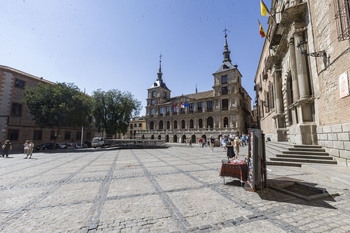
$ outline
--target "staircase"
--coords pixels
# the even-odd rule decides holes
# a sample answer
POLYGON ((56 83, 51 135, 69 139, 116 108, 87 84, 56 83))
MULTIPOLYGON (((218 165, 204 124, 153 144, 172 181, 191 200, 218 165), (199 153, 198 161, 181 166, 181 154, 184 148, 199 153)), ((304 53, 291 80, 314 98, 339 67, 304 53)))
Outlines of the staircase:
POLYGON ((337 164, 337 161, 332 159, 334 158, 328 154, 321 146, 315 145, 297 145, 286 142, 266 142, 265 146, 266 148, 267 165, 284 166, 292 166, 301 167, 302 164, 306 163, 337 164))

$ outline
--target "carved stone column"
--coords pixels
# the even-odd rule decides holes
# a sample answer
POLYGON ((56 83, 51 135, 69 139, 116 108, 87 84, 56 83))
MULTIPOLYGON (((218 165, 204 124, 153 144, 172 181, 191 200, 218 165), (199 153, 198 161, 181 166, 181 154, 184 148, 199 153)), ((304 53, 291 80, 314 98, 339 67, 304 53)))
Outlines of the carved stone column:
POLYGON ((294 102, 295 101, 299 100, 299 93, 298 76, 296 62, 295 50, 294 39, 295 38, 291 38, 289 42, 290 63, 291 74, 292 78, 293 98, 294 102))
POLYGON ((297 47, 298 44, 303 40, 303 36, 302 35, 306 29, 304 28, 302 29, 298 29, 294 35, 295 41, 295 50, 296 64, 298 77, 298 81, 299 89, 300 99, 306 99, 310 97, 309 87, 307 70, 306 61, 305 55, 300 53, 297 47))
POLYGON ((283 105, 282 88, 281 71, 281 69, 275 69, 274 76, 273 74, 273 78, 275 85, 275 93, 276 113, 278 114, 282 114, 283 112, 283 105))

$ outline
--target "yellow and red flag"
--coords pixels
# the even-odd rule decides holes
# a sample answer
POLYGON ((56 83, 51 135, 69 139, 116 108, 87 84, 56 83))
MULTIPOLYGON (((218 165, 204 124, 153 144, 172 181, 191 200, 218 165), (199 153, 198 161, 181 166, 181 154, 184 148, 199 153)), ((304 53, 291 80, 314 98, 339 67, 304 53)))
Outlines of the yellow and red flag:
POLYGON ((266 34, 259 20, 258 19, 259 27, 259 33, 261 36, 261 38, 266 37, 266 34))
POLYGON ((263 1, 263 0, 260 1, 261 9, 261 15, 264 16, 271 15, 268 9, 263 1))

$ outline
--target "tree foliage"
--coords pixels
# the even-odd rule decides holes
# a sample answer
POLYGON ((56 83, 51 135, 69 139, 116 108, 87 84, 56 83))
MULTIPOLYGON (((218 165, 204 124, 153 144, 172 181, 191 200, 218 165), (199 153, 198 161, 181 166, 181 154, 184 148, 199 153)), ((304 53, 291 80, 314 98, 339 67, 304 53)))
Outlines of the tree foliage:
POLYGON ((92 101, 91 97, 83 93, 74 84, 58 83, 54 85, 41 84, 35 87, 26 87, 24 94, 24 101, 35 120, 37 125, 43 127, 58 128, 64 126, 71 127, 80 126, 85 126, 89 124, 88 119, 91 114, 92 106, 92 101))
POLYGON ((123 92, 113 89, 106 92, 104 91, 98 90, 93 93, 93 115, 95 120, 96 126, 100 131, 105 130, 107 134, 112 134, 119 133, 126 134, 127 130, 130 119, 134 116, 138 114, 141 108, 141 102, 134 98, 132 94, 128 92, 123 92))

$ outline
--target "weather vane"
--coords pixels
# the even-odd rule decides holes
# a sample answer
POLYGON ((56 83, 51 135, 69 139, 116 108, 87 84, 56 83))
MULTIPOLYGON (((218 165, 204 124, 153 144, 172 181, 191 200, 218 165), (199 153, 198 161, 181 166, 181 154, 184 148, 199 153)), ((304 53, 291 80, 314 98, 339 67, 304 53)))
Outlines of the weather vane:
POLYGON ((225 36, 227 36, 227 32, 229 32, 229 31, 226 27, 224 30, 225 36))

